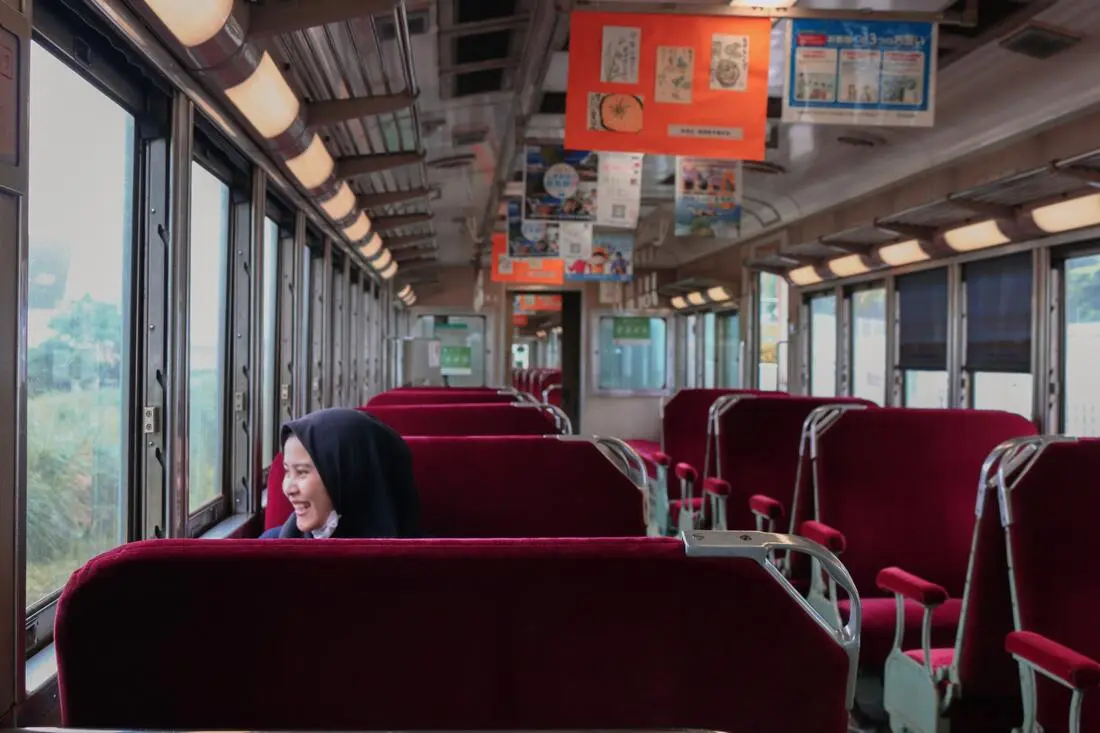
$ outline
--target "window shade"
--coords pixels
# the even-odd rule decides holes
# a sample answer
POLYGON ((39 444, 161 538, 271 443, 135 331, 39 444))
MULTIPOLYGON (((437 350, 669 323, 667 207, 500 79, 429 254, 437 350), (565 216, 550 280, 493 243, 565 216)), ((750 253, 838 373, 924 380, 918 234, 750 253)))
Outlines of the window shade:
POLYGON ((899 299, 899 367, 903 369, 919 369, 946 370, 947 356, 948 302, 948 270, 943 268, 898 277, 897 284, 899 299))
POLYGON ((1029 252, 968 264, 964 270, 967 317, 966 340, 966 368, 975 371, 1014 372, 1027 373, 1031 370, 1032 291, 1032 258, 1029 252))

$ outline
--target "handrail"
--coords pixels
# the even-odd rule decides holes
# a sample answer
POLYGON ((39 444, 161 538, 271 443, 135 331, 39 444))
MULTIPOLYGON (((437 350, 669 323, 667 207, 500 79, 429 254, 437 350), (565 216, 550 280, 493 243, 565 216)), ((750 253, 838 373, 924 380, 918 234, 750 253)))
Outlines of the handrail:
POLYGON ((821 545, 798 536, 752 531, 736 531, 699 530, 682 535, 688 557, 741 557, 756 560, 802 609, 830 635, 849 657, 849 671, 846 696, 849 709, 853 705, 857 677, 862 625, 862 610, 860 597, 849 571, 834 554, 821 545), (831 579, 848 594, 850 602, 848 622, 837 629, 824 618, 768 559, 778 550, 803 553, 815 560, 831 579))

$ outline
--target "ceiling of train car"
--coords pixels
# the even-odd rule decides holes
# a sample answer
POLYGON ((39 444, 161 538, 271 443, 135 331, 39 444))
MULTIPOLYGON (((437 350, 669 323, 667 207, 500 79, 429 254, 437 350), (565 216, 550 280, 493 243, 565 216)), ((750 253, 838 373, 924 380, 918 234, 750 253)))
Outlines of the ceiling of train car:
MULTIPOLYGON (((979 22, 976 27, 942 26, 935 127, 922 129, 778 124, 786 20, 775 23, 769 91, 773 131, 766 162, 745 165, 743 239, 851 200, 1100 103, 1100 88, 1095 85, 1094 59, 1100 43, 1100 2, 1086 0, 800 0, 801 8, 956 13, 976 2, 979 22), (1043 60, 1008 49, 997 41, 1033 19, 1071 31, 1083 39, 1061 54, 1043 60)), ((360 193, 422 189, 429 195, 371 208, 372 216, 425 215, 390 229, 390 243, 405 280, 434 280, 434 264, 470 264, 476 253, 475 237, 485 224, 491 201, 521 178, 518 154, 497 166, 510 135, 533 141, 562 140, 568 60, 567 39, 547 57, 525 129, 512 128, 519 73, 538 27, 534 19, 547 0, 408 0, 407 6, 412 65, 419 96, 416 108, 335 125, 328 134, 335 153, 343 155, 424 150, 424 164, 402 166, 356 179, 360 193)), ((298 91, 308 98, 336 98, 402 91, 405 75, 389 15, 299 31, 276 40, 274 50, 298 91)), ((669 235, 674 158, 648 155, 645 161, 640 246, 663 244, 655 264, 671 266, 729 245, 729 241, 679 239, 669 235)), ((714 0, 681 0, 678 5, 714 5, 714 0)), ((601 9, 619 4, 619 0, 599 0, 601 9)), ((631 9, 644 9, 648 3, 633 0, 631 9)))

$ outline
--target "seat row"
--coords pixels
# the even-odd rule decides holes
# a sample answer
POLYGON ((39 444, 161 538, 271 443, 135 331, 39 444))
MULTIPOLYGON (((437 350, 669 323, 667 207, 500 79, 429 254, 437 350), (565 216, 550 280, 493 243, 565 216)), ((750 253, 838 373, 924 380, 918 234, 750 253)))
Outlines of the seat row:
POLYGON ((512 385, 516 390, 529 395, 538 401, 559 406, 561 405, 561 396, 562 370, 557 368, 513 368, 512 373, 512 385))

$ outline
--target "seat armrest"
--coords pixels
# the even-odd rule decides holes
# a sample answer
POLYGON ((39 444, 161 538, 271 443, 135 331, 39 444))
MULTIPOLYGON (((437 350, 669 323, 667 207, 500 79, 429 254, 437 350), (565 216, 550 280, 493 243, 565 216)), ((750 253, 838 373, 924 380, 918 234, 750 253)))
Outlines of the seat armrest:
POLYGON ((676 463, 675 470, 676 476, 683 481, 695 482, 697 480, 698 474, 695 468, 686 462, 676 463))
POLYGON ((1013 631, 1006 636, 1005 649, 1015 657, 1049 674, 1075 690, 1084 690, 1100 686, 1100 663, 1038 633, 1026 631, 1013 631))
POLYGON ((749 497, 749 507, 752 512, 773 521, 782 519, 785 515, 785 509, 783 503, 769 496, 761 494, 756 494, 749 497))
POLYGON ((825 547, 835 554, 843 552, 846 548, 846 538, 843 533, 821 522, 809 520, 802 523, 800 529, 801 535, 825 547))
POLYGON ((948 601, 949 595, 945 588, 896 567, 889 567, 880 571, 876 578, 876 584, 882 590, 896 594, 927 607, 937 607, 948 601))
POLYGON ((655 464, 666 468, 670 466, 672 462, 671 457, 665 453, 659 451, 653 454, 652 458, 655 464))
POLYGON ((731 492, 731 487, 729 483, 722 479, 713 477, 709 477, 704 480, 704 489, 707 493, 723 497, 728 496, 731 492))

